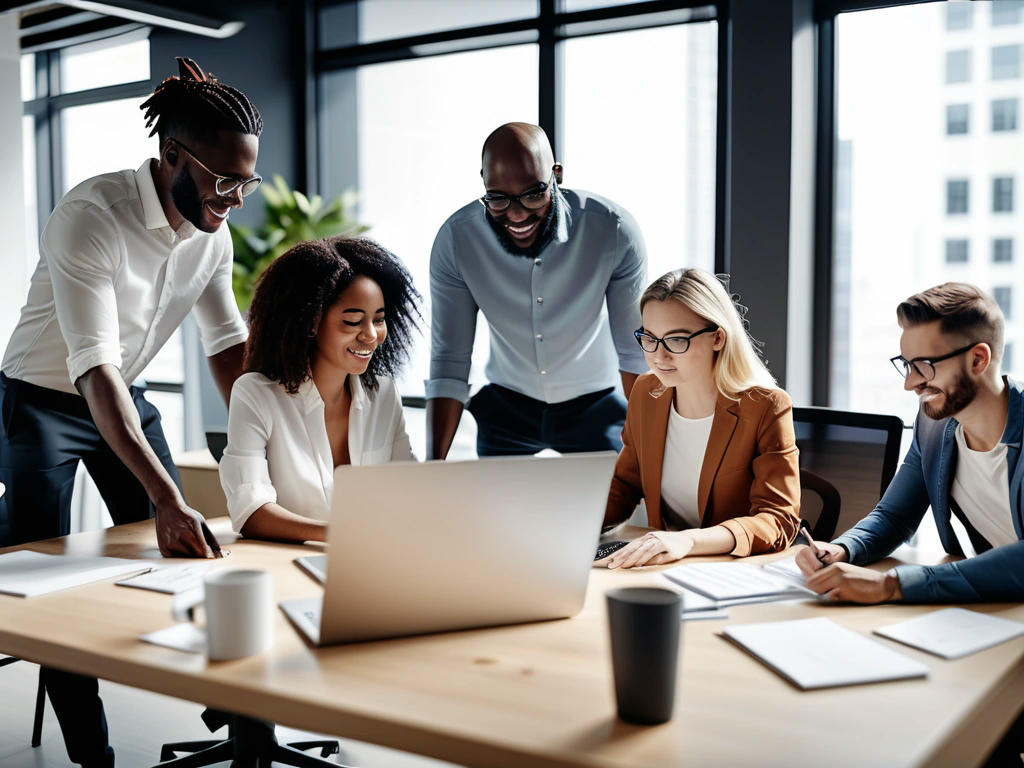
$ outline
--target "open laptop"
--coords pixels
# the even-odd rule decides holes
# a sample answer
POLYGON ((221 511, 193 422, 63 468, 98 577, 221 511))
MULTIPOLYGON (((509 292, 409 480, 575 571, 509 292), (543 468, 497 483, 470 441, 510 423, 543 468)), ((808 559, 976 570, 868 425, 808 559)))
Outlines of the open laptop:
POLYGON ((281 602, 281 609, 315 646, 568 617, 580 611, 600 531, 616 454, 605 452, 545 458, 513 457, 461 462, 406 462, 336 469, 324 597, 281 602))

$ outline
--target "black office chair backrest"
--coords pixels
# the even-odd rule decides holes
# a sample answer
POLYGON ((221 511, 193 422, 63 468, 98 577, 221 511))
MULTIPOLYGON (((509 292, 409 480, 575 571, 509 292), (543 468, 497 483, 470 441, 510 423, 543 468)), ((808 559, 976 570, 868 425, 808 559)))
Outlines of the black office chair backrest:
POLYGON ((841 534, 853 526, 873 509, 895 475, 904 431, 902 420, 897 416, 851 412, 819 407, 794 407, 793 416, 796 439, 800 452, 800 467, 827 481, 839 494, 841 506, 833 535, 841 534))
POLYGON ((801 497, 801 517, 811 525, 811 533, 814 539, 820 541, 830 541, 834 536, 841 508, 841 498, 837 489, 822 477, 806 469, 800 469, 801 497))

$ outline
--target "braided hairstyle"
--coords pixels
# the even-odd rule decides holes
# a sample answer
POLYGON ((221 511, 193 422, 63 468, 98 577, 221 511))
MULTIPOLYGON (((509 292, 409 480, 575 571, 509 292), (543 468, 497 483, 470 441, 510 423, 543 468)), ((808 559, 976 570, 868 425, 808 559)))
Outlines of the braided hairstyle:
POLYGON ((148 136, 157 134, 162 145, 166 137, 173 135, 187 135, 208 143, 216 143, 218 131, 229 130, 259 137, 263 127, 262 117, 250 100, 239 90, 220 82, 211 74, 206 74, 192 58, 177 57, 179 75, 166 78, 140 107, 145 111, 146 128, 152 128, 148 136))
POLYGON ((379 285, 384 299, 387 334, 372 356, 368 368, 360 377, 370 394, 376 390, 379 376, 393 376, 408 358, 419 313, 417 305, 421 298, 401 261, 392 253, 368 238, 335 236, 299 243, 273 261, 260 278, 248 314, 250 335, 245 349, 244 370, 259 372, 282 385, 289 394, 294 394, 310 376, 320 322, 342 293, 357 276, 367 276, 379 285))

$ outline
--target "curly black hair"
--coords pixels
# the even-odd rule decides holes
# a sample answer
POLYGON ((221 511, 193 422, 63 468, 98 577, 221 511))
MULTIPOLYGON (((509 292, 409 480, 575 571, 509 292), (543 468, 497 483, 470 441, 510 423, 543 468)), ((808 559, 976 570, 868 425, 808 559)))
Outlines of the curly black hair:
POLYGON ((157 133, 161 144, 169 135, 186 135, 208 142, 215 140, 219 130, 225 129, 259 137, 264 125, 260 113, 244 93, 219 81, 211 74, 205 73, 194 60, 178 56, 179 75, 166 78, 140 107, 145 112, 146 128, 151 127, 150 136, 157 133))
POLYGON ((360 377, 369 392, 377 390, 378 377, 394 375, 408 357, 420 313, 417 305, 421 298, 402 262, 392 253, 368 238, 336 236, 298 244, 272 262, 258 281, 248 317, 250 333, 245 350, 244 370, 258 372, 281 384, 289 394, 294 394, 310 376, 319 323, 344 290, 360 275, 368 277, 379 285, 384 297, 387 334, 373 355, 367 369, 360 377))

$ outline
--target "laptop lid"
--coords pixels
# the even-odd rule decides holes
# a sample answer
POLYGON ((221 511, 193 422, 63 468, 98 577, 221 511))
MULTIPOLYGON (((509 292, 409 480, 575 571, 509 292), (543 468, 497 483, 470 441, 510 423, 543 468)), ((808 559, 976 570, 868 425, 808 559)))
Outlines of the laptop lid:
POLYGON ((510 457, 461 462, 407 462, 342 468, 336 469, 319 645, 566 617, 581 610, 617 454, 607 452, 554 457, 510 457))

